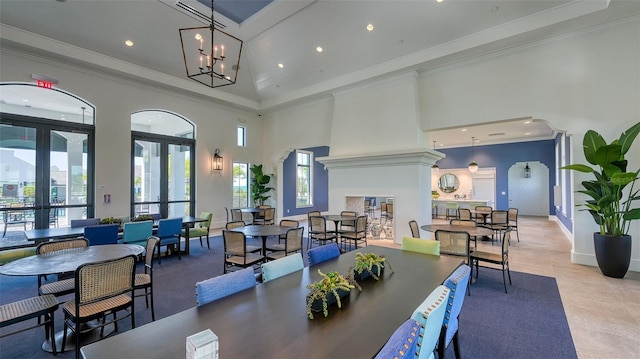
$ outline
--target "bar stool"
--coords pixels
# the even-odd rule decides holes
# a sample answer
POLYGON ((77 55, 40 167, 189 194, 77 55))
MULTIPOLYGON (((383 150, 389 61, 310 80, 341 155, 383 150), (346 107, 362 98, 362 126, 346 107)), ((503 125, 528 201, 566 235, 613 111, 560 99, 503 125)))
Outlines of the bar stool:
POLYGON ((437 203, 432 201, 432 219, 437 218, 438 216, 438 207, 437 203))
POLYGON ((454 218, 458 218, 458 210, 459 206, 457 202, 446 202, 445 209, 446 207, 446 219, 448 219, 452 217, 454 218))

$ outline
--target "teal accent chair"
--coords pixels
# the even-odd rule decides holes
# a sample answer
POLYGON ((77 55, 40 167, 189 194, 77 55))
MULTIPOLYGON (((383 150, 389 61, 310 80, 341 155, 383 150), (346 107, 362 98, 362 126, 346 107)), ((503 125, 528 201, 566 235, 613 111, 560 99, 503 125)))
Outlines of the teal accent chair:
POLYGON ((411 318, 419 323, 421 327, 416 353, 416 358, 421 359, 435 359, 434 350, 439 339, 450 293, 450 289, 443 285, 440 285, 420 304, 414 312, 411 318))
POLYGON ((264 283, 294 272, 300 270, 304 269, 304 264, 302 256, 299 252, 291 255, 283 257, 279 259, 262 264, 261 268, 262 270, 262 282, 264 283))
POLYGON ((196 296, 197 306, 201 306, 230 295, 256 286, 256 281, 253 268, 249 267, 244 269, 225 274, 196 283, 196 296))
POLYGON ((437 349, 439 359, 445 359, 445 350, 453 340, 454 347, 454 351, 456 359, 461 359, 458 331, 459 322, 458 318, 462 308, 469 284, 471 268, 466 265, 460 265, 444 282, 445 286, 450 289, 450 293, 448 297, 446 313, 444 318, 437 349))
POLYGON ((145 245, 148 239, 153 233, 153 221, 149 220, 149 221, 132 222, 128 222, 123 224, 123 243, 128 244, 132 244, 145 245))

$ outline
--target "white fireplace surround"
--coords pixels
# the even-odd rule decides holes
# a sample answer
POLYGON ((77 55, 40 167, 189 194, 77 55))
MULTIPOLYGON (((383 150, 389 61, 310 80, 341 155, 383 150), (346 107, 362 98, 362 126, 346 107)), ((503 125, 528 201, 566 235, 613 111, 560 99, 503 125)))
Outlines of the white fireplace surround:
POLYGON ((444 154, 430 149, 421 148, 388 152, 320 157, 315 160, 324 164, 329 171, 329 213, 336 214, 346 209, 345 197, 360 196, 375 196, 379 194, 394 198, 394 239, 395 243, 401 243, 402 237, 411 235, 408 223, 413 218, 421 224, 431 223, 431 166, 440 159, 444 158, 444 154))

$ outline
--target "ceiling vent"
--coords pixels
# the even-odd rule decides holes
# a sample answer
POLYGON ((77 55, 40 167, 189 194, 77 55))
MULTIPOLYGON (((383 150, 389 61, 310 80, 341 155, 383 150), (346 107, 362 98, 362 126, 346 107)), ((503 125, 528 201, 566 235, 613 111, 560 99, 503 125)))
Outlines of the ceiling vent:
MULTIPOLYGON (((211 15, 205 14, 193 7, 179 0, 178 0, 175 5, 184 12, 190 15, 194 16, 200 20, 202 20, 208 24, 212 23, 211 22, 211 15)), ((221 29, 226 28, 226 25, 214 19, 215 27, 221 29)))
POLYGON ((492 133, 488 134, 489 137, 498 136, 504 136, 505 134, 504 132, 501 132, 497 133, 492 133))

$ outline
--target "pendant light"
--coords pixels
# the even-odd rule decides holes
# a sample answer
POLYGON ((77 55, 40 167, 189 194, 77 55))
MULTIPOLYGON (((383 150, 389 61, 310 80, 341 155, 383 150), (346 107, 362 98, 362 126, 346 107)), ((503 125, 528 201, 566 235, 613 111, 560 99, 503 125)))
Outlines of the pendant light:
MULTIPOLYGON (((435 164, 432 167, 432 171, 436 171, 435 172, 439 171, 439 165, 438 167, 437 163, 433 163, 435 164)), ((435 150, 435 145, 436 141, 433 141, 433 150, 435 150)))
POLYGON ((472 137, 472 160, 469 164, 468 166, 468 170, 473 173, 477 172, 479 167, 474 158, 475 158, 475 151, 474 149, 475 137, 472 137))

